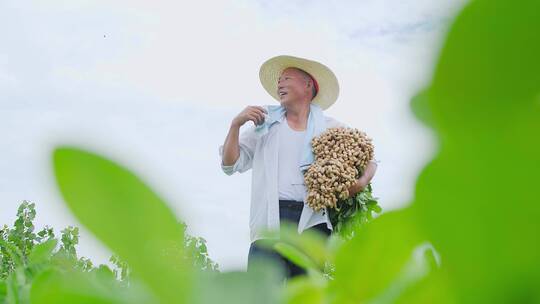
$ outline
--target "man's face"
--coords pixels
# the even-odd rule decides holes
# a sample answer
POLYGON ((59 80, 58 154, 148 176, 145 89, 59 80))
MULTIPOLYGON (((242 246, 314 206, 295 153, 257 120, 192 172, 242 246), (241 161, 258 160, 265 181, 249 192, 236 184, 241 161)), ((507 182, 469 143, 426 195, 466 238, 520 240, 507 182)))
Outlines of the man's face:
POLYGON ((280 97, 280 101, 282 105, 292 104, 306 99, 311 101, 311 89, 307 87, 307 83, 305 78, 298 70, 291 68, 286 68, 282 73, 278 81, 278 94, 280 97))

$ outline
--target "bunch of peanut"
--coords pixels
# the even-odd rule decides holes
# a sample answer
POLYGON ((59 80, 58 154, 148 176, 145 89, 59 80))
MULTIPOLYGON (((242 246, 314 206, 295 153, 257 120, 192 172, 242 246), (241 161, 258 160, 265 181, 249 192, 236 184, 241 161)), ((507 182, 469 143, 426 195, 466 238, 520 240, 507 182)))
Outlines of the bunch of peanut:
POLYGON ((316 211, 326 208, 335 208, 339 200, 346 200, 349 196, 349 188, 354 184, 356 180, 365 169, 369 161, 373 159, 374 155, 374 148, 371 138, 367 137, 366 133, 356 129, 350 128, 329 128, 319 136, 312 139, 312 148, 315 158, 314 162, 304 174, 305 183, 308 191, 307 204, 316 211))

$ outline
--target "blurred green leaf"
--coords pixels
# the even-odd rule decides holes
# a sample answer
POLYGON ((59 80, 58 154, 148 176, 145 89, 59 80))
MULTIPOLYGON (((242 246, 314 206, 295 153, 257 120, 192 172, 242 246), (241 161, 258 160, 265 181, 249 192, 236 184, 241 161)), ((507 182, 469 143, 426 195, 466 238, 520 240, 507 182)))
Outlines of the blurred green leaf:
POLYGON ((430 110, 429 103, 428 94, 427 90, 419 92, 416 96, 414 96, 411 100, 410 106, 412 111, 416 118, 426 125, 429 126, 433 126, 433 119, 432 114, 430 110))
MULTIPOLYGON (((517 2, 498 0, 477 0, 469 3, 456 19, 449 32, 436 67, 431 84, 419 94, 423 111, 429 112, 430 124, 437 133, 438 153, 422 171, 417 182, 415 199, 412 205, 420 226, 441 254, 443 267, 447 270, 447 281, 459 303, 540 303, 540 243, 537 238, 540 227, 540 189, 537 184, 540 178, 540 143, 537 139, 540 132, 540 72, 540 34, 540 1, 526 0, 517 2)), ((412 108, 417 107, 413 99, 412 108)))
POLYGON ((57 240, 55 239, 51 239, 45 242, 34 246, 31 252, 28 257, 28 262, 31 264, 37 264, 42 263, 46 261, 51 258, 53 250, 55 249, 57 244, 57 240))
POLYGON ((448 279, 448 273, 441 269, 439 269, 432 272, 427 276, 418 281, 412 286, 408 288, 403 292, 399 294, 398 298, 395 299, 391 302, 397 304, 422 303, 454 304, 459 303, 456 298, 456 294, 453 294, 448 279))
POLYGON ((286 243, 279 242, 274 245, 274 249, 280 254, 292 262, 301 267, 307 270, 309 269, 313 271, 318 271, 318 265, 308 256, 299 250, 295 247, 286 243))
POLYGON ((6 279, 6 302, 12 304, 22 303, 22 298, 21 300, 19 288, 20 284, 18 282, 15 272, 12 272, 6 279))
POLYGON ((4 303, 5 300, 7 295, 7 286, 5 281, 1 280, 0 281, 0 302, 3 303, 4 303))
POLYGON ((136 284, 128 290, 122 287, 110 276, 104 276, 96 273, 100 271, 90 273, 74 271, 62 272, 55 270, 49 270, 42 273, 35 279, 30 292, 32 303, 53 303, 57 304, 86 303, 98 304, 96 303, 154 303, 158 301, 142 288, 136 284))
POLYGON ((354 237, 340 248, 336 255, 334 280, 329 283, 330 293, 334 295, 334 303, 361 303, 375 298, 387 291, 402 273, 411 257, 415 247, 424 241, 419 230, 415 226, 413 216, 407 209, 386 213, 375 219, 371 223, 355 233, 354 237))
POLYGON ((278 240, 285 245, 280 245, 286 253, 292 252, 291 247, 295 248, 295 252, 300 253, 311 260, 319 271, 323 271, 326 261, 332 261, 333 255, 330 251, 328 246, 327 239, 321 232, 313 229, 308 229, 299 234, 295 225, 287 222, 281 223, 279 231, 268 231, 262 232, 266 239, 260 241, 261 246, 272 249, 278 240))
POLYGON ((78 220, 133 268, 133 275, 140 277, 164 303, 188 303, 191 292, 190 286, 193 266, 185 261, 183 251, 183 230, 172 212, 163 200, 130 171, 98 155, 75 148, 63 147, 55 149, 53 157, 54 167, 57 182, 66 203, 78 220))
POLYGON ((325 295, 325 290, 326 284, 321 284, 321 282, 314 280, 310 277, 300 276, 302 277, 296 277, 288 281, 286 291, 285 298, 285 302, 289 304, 311 304, 324 303, 325 295))
POLYGON ((283 299, 283 280, 284 274, 281 268, 273 261, 261 260, 257 260, 253 262, 250 272, 236 271, 232 271, 224 273, 208 272, 201 272, 196 282, 196 297, 192 303, 205 304, 224 303, 247 304, 255 303, 268 304, 282 303, 283 299))
POLYGON ((113 282, 115 281, 115 276, 112 270, 106 265, 100 265, 100 266, 92 270, 93 271, 95 276, 104 281, 108 281, 113 282))

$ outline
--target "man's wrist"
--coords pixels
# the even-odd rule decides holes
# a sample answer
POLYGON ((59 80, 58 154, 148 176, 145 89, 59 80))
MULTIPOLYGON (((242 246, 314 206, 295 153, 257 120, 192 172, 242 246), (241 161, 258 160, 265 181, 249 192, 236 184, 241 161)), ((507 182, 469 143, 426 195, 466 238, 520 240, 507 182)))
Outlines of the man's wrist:
POLYGON ((356 183, 357 191, 360 192, 364 190, 368 183, 369 182, 366 182, 364 178, 362 178, 362 177, 358 179, 356 183))
POLYGON ((231 123, 230 128, 233 129, 240 129, 241 125, 235 121, 233 120, 231 123))
POLYGON ((366 185, 363 179, 362 178, 358 178, 360 179, 357 179, 354 185, 355 194, 356 193, 363 191, 366 186, 366 185))
POLYGON ((359 192, 359 180, 357 179, 354 184, 350 186, 348 190, 349 190, 349 197, 353 197, 357 193, 359 192))

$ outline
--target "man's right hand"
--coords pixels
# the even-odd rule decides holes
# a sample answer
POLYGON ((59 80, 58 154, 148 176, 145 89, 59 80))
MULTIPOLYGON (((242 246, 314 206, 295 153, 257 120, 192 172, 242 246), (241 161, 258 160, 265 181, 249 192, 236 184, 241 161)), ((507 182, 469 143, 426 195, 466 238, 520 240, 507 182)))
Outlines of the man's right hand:
POLYGON ((245 123, 250 120, 254 122, 256 124, 254 125, 259 125, 263 123, 264 121, 264 113, 267 113, 266 109, 260 106, 247 106, 244 110, 239 113, 233 120, 232 125, 239 127, 240 127, 245 123))

